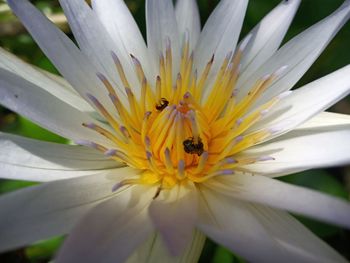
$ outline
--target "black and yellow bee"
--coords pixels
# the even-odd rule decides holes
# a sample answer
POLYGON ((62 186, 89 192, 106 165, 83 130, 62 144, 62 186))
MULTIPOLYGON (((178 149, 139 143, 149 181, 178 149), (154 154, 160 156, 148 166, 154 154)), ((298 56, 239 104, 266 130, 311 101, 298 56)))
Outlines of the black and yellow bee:
POLYGON ((186 153, 193 154, 197 154, 199 157, 204 151, 204 146, 200 138, 198 138, 198 142, 196 143, 195 144, 194 139, 195 138, 191 137, 183 141, 184 150, 186 153))
POLYGON ((159 102, 160 103, 157 103, 155 107, 158 111, 162 111, 163 110, 169 105, 169 101, 167 99, 163 98, 161 98, 159 102))

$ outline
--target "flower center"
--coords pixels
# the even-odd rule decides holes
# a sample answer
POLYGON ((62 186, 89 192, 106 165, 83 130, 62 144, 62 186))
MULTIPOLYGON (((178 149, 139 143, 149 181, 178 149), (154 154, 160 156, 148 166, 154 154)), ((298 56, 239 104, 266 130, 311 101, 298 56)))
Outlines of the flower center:
POLYGON ((271 135, 273 131, 263 130, 252 132, 246 132, 280 99, 279 95, 268 102, 251 110, 252 106, 265 90, 278 76, 281 70, 259 79, 246 96, 238 102, 236 98, 236 82, 239 75, 239 65, 242 52, 246 43, 242 44, 235 53, 228 53, 214 77, 209 78, 214 62, 214 55, 199 76, 194 66, 193 53, 189 54, 189 42, 185 40, 183 46, 179 73, 173 78, 172 59, 172 52, 169 40, 166 46, 165 55, 160 55, 159 62, 159 73, 153 86, 147 79, 140 62, 135 57, 131 56, 141 88, 140 98, 135 97, 118 57, 113 53, 113 57, 117 71, 124 85, 128 103, 122 103, 113 86, 103 74, 96 74, 104 85, 115 108, 115 112, 109 112, 98 99, 90 94, 87 95, 92 104, 108 123, 107 127, 91 123, 82 125, 103 135, 115 146, 111 149, 105 146, 94 143, 86 143, 112 158, 140 170, 139 177, 125 180, 118 184, 116 188, 126 184, 159 184, 166 189, 187 180, 199 183, 215 176, 232 174, 236 171, 244 170, 243 166, 254 162, 274 159, 268 156, 260 156, 248 158, 238 158, 237 154, 257 143, 261 142, 271 135))

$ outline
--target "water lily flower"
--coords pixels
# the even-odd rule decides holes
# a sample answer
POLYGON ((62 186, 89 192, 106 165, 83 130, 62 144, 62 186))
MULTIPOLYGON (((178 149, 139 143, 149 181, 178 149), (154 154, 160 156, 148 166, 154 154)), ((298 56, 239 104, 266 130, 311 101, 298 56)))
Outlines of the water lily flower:
POLYGON ((84 0, 60 0, 78 45, 56 27, 27 0, 8 0, 9 5, 64 78, 49 73, 26 64, 4 50, 0 49, 0 103, 52 131, 76 143, 69 145, 56 144, 0 133, 0 174, 2 178, 28 180, 44 183, 4 195, 0 199, 0 251, 14 249, 51 236, 69 234, 54 262, 194 262, 198 259, 206 236, 252 262, 347 262, 342 256, 313 234, 287 212, 300 214, 350 229, 350 202, 305 188, 288 184, 274 178, 312 168, 340 165, 350 162, 350 116, 323 111, 350 92, 350 65, 295 90, 291 90, 350 16, 350 1, 346 1, 332 14, 280 46, 301 0, 282 1, 238 44, 238 40, 248 0, 221 0, 201 30, 196 0, 178 0, 174 8, 171 0, 146 0, 147 45, 123 0, 93 0, 90 7, 84 0))

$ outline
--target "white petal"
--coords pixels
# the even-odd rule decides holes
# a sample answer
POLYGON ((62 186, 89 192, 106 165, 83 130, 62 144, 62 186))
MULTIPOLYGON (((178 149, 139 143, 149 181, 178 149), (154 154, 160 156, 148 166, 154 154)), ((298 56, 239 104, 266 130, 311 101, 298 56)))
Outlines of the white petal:
POLYGON ((346 66, 322 78, 312 82, 300 88, 295 90, 290 94, 284 98, 275 106, 271 110, 263 119, 251 127, 250 130, 254 130, 268 128, 274 130, 275 132, 274 136, 285 132, 292 129, 306 121, 318 113, 326 109, 345 96, 350 93, 350 66, 346 66))
POLYGON ((96 75, 97 71, 88 59, 75 45, 71 40, 40 12, 31 4, 26 0, 9 0, 8 3, 13 11, 21 20, 31 35, 36 41, 42 50, 64 77, 79 93, 83 97, 90 102, 86 96, 88 92, 93 95, 109 109, 113 109, 114 108, 108 97, 107 92, 98 92, 105 89, 101 82, 96 75))
POLYGON ((44 71, 35 68, 31 65, 26 63, 10 53, 0 47, 0 67, 9 71, 21 77, 41 88, 45 90, 58 98, 81 111, 93 111, 93 109, 79 96, 74 92, 68 83, 64 83, 64 80, 60 77, 44 71))
POLYGON ((193 184, 188 184, 187 186, 183 185, 175 187, 168 191, 163 190, 158 198, 155 199, 150 206, 149 212, 156 229, 159 231, 172 256, 179 256, 184 250, 192 238, 192 235, 197 217, 197 195, 196 190, 193 184))
POLYGON ((92 6, 94 11, 108 32, 110 36, 116 44, 121 53, 123 53, 127 55, 132 54, 140 61, 147 76, 148 76, 147 72, 149 69, 149 64, 148 53, 146 45, 142 35, 132 15, 123 0, 92 0, 92 6))
POLYGON ((336 113, 328 112, 321 112, 298 127, 296 130, 317 129, 324 129, 329 127, 329 128, 333 127, 333 128, 338 126, 340 128, 345 127, 345 125, 350 125, 350 115, 336 113))
POLYGON ((339 9, 329 16, 295 37, 283 46, 267 61, 256 71, 252 74, 247 74, 243 77, 240 77, 238 81, 237 88, 239 91, 237 95, 239 99, 246 95, 257 80, 267 74, 271 74, 283 66, 288 65, 282 76, 272 84, 257 103, 258 104, 262 104, 272 97, 292 88, 317 58, 330 41, 349 18, 350 8, 349 2, 348 1, 339 8, 339 9))
POLYGON ((70 84, 68 81, 59 75, 49 72, 41 68, 37 67, 35 67, 36 69, 49 78, 58 84, 63 88, 64 88, 69 91, 75 94, 79 94, 70 84))
POLYGON ((201 188, 202 206, 202 213, 199 218, 199 229, 209 237, 215 241, 248 260, 250 262, 297 262, 293 254, 287 252, 270 234, 253 214, 248 209, 250 204, 234 200, 226 197, 217 192, 215 192, 203 187, 201 188))
POLYGON ((146 0, 146 15, 147 37, 147 43, 150 53, 150 59, 152 59, 155 68, 158 69, 159 62, 159 58, 160 54, 164 54, 167 45, 167 41, 170 40, 171 47, 172 51, 173 71, 173 79, 174 81, 179 71, 180 59, 180 47, 179 36, 175 12, 173 5, 172 0, 164 0, 160 1, 156 0, 146 0))
MULTIPOLYGON (((107 78, 115 83, 118 93, 126 103, 124 87, 115 68, 115 67, 111 53, 112 51, 117 55, 123 66, 127 77, 130 83, 130 88, 138 87, 139 83, 134 72, 130 56, 122 42, 114 42, 105 28, 97 16, 90 7, 84 0, 59 0, 60 3, 67 17, 69 24, 82 52, 88 56, 92 64, 93 62, 99 72, 105 74, 107 78)), ((140 89, 136 88, 132 90, 139 93, 140 89)))
POLYGON ((187 31, 188 35, 189 33, 190 49, 193 50, 198 40, 200 33, 201 28, 199 12, 196 0, 177 0, 175 8, 176 17, 178 26, 180 40, 184 40, 183 39, 187 31))
POLYGON ((56 235, 60 235, 68 233, 76 222, 89 210, 97 204, 106 199, 114 195, 111 190, 113 186, 121 177, 130 172, 130 168, 123 168, 103 175, 89 176, 51 182, 17 191, 1 196, 0 201, 0 231, 1 235, 0 244, 0 251, 3 251, 20 247, 36 241, 56 235))
POLYGON ((208 183, 208 186, 223 194, 239 199, 258 203, 304 215, 345 227, 350 228, 350 203, 340 199, 313 190, 289 184, 263 176, 258 175, 240 174, 236 174, 232 177, 221 178, 208 183))
POLYGON ((28 118, 42 126, 64 137, 75 140, 82 139, 105 143, 106 139, 94 132, 82 126, 83 121, 86 123, 97 122, 88 115, 65 103, 46 91, 10 72, 0 68, 0 103, 6 107, 28 118))
POLYGON ((306 228, 294 218, 285 212, 270 208, 258 205, 251 205, 250 210, 259 221, 278 242, 283 247, 300 258, 297 262, 312 262, 316 263, 323 262, 348 262, 332 248, 306 228))
POLYGON ((316 126, 317 120, 315 119, 313 124, 308 124, 266 143, 251 148, 243 152, 240 156, 262 156, 267 155, 272 156, 274 160, 254 163, 256 164, 244 166, 247 171, 272 177, 280 176, 308 169, 332 166, 338 166, 346 164, 350 162, 350 158, 349 154, 350 148, 350 122, 348 117, 346 125, 340 122, 330 125, 329 123, 316 126))
POLYGON ((204 26, 199 38, 197 46, 195 50, 195 55, 194 59, 195 67, 200 75, 213 55, 215 55, 214 62, 211 71, 211 76, 215 76, 217 71, 226 55, 231 51, 234 51, 237 43, 244 17, 248 1, 246 0, 222 0, 211 14, 204 26))
POLYGON ((153 189, 142 187, 132 187, 122 191, 119 195, 103 202, 91 210, 77 225, 72 231, 63 245, 55 261, 58 263, 83 262, 92 263, 99 262, 102 258, 104 263, 124 262, 131 253, 144 242, 153 233, 153 227, 147 212, 147 208, 152 199, 153 189))
POLYGON ((204 244, 205 240, 205 236, 200 232, 195 230, 192 235, 191 245, 187 246, 184 252, 180 256, 174 257, 170 255, 168 249, 159 234, 156 234, 150 237, 145 244, 144 244, 134 252, 132 256, 128 259, 127 263, 145 263, 149 262, 156 263, 161 263, 165 262, 170 263, 190 263, 197 262, 201 254, 204 244))
POLYGON ((76 177, 86 175, 105 173, 104 169, 112 170, 123 165, 115 161, 107 159, 104 155, 92 149, 86 147, 60 144, 34 140, 8 134, 0 133, 0 177, 3 178, 43 182, 76 177))
POLYGON ((267 15, 263 19, 247 36, 250 38, 249 42, 243 53, 241 63, 241 78, 245 79, 245 75, 249 76, 273 55, 280 45, 300 4, 300 0, 293 0, 291 1, 283 1, 267 15))

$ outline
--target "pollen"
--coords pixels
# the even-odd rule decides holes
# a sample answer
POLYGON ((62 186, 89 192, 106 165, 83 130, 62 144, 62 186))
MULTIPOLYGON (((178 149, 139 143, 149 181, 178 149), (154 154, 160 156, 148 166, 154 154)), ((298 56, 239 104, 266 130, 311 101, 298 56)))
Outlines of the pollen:
POLYGON ((216 176, 231 176, 237 171, 244 171, 245 165, 263 161, 271 161, 274 157, 266 156, 260 156, 245 158, 240 158, 239 153, 273 135, 273 131, 269 130, 248 131, 258 121, 279 101, 280 95, 261 105, 253 107, 256 101, 281 73, 283 68, 258 80, 243 99, 237 101, 236 94, 236 83, 240 73, 240 60, 247 41, 242 43, 235 51, 229 52, 222 62, 216 61, 213 55, 199 75, 194 66, 194 54, 190 53, 189 40, 185 37, 182 47, 180 66, 178 74, 173 74, 173 63, 171 42, 167 40, 166 49, 159 57, 159 75, 152 81, 147 78, 140 62, 135 56, 131 57, 141 90, 141 94, 138 99, 134 94, 133 89, 116 54, 112 53, 112 57, 116 67, 116 71, 123 84, 127 100, 123 103, 116 90, 121 88, 116 87, 101 73, 96 74, 104 86, 114 107, 114 111, 108 110, 94 95, 86 94, 91 103, 108 124, 108 129, 96 123, 83 123, 84 127, 103 135, 113 148, 108 147, 91 142, 79 142, 102 152, 110 158, 123 163, 140 171, 139 176, 119 182, 113 189, 113 191, 125 185, 138 184, 159 185, 158 195, 161 188, 169 188, 188 181, 200 183, 216 176), (213 78, 212 73, 214 63, 220 63, 213 78))

